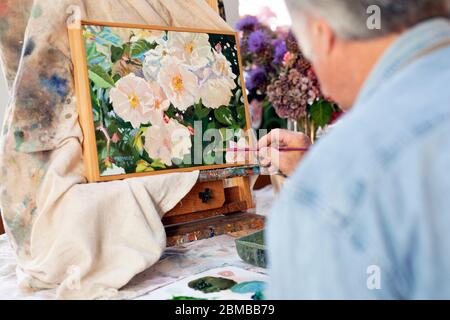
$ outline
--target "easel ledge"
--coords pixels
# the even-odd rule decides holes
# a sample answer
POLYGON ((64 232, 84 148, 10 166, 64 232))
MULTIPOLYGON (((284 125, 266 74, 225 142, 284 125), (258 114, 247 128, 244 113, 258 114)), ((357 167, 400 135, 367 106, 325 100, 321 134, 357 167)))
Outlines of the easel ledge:
POLYGON ((212 237, 226 233, 250 230, 258 230, 264 228, 264 217, 249 213, 248 210, 255 208, 249 180, 251 176, 260 175, 259 167, 248 167, 213 170, 200 173, 199 181, 191 191, 175 208, 165 215, 162 221, 166 228, 167 236, 167 244, 171 246, 212 237))

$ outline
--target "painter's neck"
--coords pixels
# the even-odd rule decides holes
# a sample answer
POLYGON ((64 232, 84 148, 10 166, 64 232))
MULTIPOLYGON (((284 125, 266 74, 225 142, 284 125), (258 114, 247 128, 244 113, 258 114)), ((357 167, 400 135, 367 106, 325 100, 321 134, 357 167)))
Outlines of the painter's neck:
POLYGON ((349 85, 352 90, 348 101, 343 108, 347 109, 351 108, 356 100, 359 93, 362 89, 368 78, 378 62, 382 57, 388 48, 397 40, 400 35, 396 33, 396 35, 389 36, 367 41, 359 41, 352 43, 349 50, 353 53, 352 58, 349 62, 349 85))

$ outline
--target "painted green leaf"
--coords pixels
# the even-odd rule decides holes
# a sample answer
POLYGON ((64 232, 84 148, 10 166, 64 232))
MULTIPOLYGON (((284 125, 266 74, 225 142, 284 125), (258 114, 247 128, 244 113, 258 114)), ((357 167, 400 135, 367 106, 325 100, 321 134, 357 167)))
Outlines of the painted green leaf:
POLYGON ((118 74, 115 74, 113 77, 113 81, 116 82, 120 80, 121 78, 122 77, 118 74))
POLYGON ((155 171, 155 169, 151 167, 151 165, 147 162, 144 160, 140 160, 135 164, 137 164, 136 171, 136 173, 150 172, 155 171))
POLYGON ((88 70, 89 78, 92 82, 93 81, 96 86, 100 88, 107 89, 114 87, 114 81, 108 73, 103 70, 100 66, 93 66, 88 70))
POLYGON ((158 159, 159 160, 155 160, 151 165, 152 168, 159 169, 165 169, 166 167, 166 166, 162 161, 158 159))
POLYGON ((229 126, 233 125, 235 123, 231 110, 224 106, 222 106, 214 111, 214 113, 216 118, 221 124, 229 126))
POLYGON ((96 45, 95 42, 92 42, 88 43, 86 48, 88 60, 94 56, 97 55, 96 45))
POLYGON ((86 49, 87 58, 89 63, 93 58, 95 58, 101 55, 102 54, 98 53, 95 42, 91 42, 87 44, 86 49))
POLYGON ((87 44, 86 52, 87 56, 87 62, 89 67, 96 66, 100 66, 105 70, 109 70, 111 67, 111 62, 107 57, 107 56, 97 50, 97 47, 95 42, 91 42, 87 44))
POLYGON ((211 110, 202 106, 202 104, 196 104, 195 106, 195 110, 194 112, 198 119, 203 119, 208 116, 211 110))
POLYGON ((156 45, 155 44, 151 44, 147 41, 143 39, 142 39, 131 44, 131 54, 132 58, 137 58, 141 56, 148 51, 156 47, 156 45))
POLYGON ((236 93, 235 99, 235 103, 236 105, 239 104, 242 96, 242 90, 240 89, 238 89, 236 93))
POLYGON ((208 119, 203 119, 203 127, 206 127, 207 131, 209 129, 218 129, 216 128, 220 125, 217 123, 216 122, 218 121, 213 121, 209 122, 208 119))
POLYGON ((311 106, 310 113, 311 119, 315 125, 319 127, 323 127, 327 125, 331 121, 332 117, 333 109, 332 104, 329 103, 325 101, 321 101, 316 103, 311 106))
POLYGON ((115 63, 121 59, 125 51, 123 47, 121 47, 111 46, 111 59, 112 63, 115 63))
POLYGON ((100 121, 100 113, 98 109, 99 108, 93 108, 93 115, 94 123, 98 123, 96 122, 100 121))
POLYGON ((140 154, 142 154, 144 149, 144 145, 142 139, 142 138, 145 133, 147 129, 148 128, 141 128, 136 134, 133 139, 132 145, 135 150, 140 154))
POLYGON ((246 114, 246 110, 244 105, 239 105, 237 108, 237 115, 240 127, 245 127, 246 123, 247 123, 246 114))

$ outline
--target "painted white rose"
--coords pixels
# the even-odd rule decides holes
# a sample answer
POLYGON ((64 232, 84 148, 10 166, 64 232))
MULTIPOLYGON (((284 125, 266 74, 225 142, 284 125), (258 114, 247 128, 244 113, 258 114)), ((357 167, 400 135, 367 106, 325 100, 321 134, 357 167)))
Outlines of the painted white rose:
POLYGON ((152 159, 159 160, 168 166, 172 165, 172 159, 178 159, 182 160, 184 156, 190 154, 192 146, 190 130, 184 126, 177 122, 176 120, 168 118, 160 118, 158 119, 154 119, 151 127, 147 129, 145 136, 145 143, 144 148, 152 159))
POLYGON ((213 58, 212 49, 209 40, 209 35, 205 33, 172 32, 168 32, 168 46, 174 49, 174 53, 176 57, 193 68, 200 68, 206 66, 213 58))
POLYGON ((134 128, 139 128, 141 124, 145 124, 149 122, 153 112, 154 100, 150 86, 145 80, 131 73, 118 81, 115 86, 115 87, 110 90, 110 100, 113 106, 114 112, 125 121, 129 121, 134 128))
POLYGON ((203 83, 200 89, 200 94, 202 101, 203 105, 209 108, 216 109, 222 106, 228 106, 233 95, 232 91, 227 80, 222 78, 211 78, 203 83))
POLYGON ((172 103, 174 107, 181 111, 184 111, 197 102, 199 98, 198 77, 178 60, 174 58, 165 58, 163 61, 158 77, 158 83, 160 83, 166 95, 172 103))
POLYGON ((215 75, 216 76, 225 80, 229 86, 232 91, 236 88, 236 84, 235 80, 237 77, 233 72, 231 63, 229 62, 225 56, 221 53, 214 52, 214 61, 212 64, 212 68, 211 68, 215 75))
POLYGON ((170 48, 168 44, 165 40, 161 38, 156 41, 158 45, 153 49, 148 51, 145 56, 143 67, 143 72, 146 79, 150 81, 156 81, 164 59, 168 57, 173 57, 175 52, 175 48, 170 48))
POLYGON ((152 94, 153 98, 153 110, 157 112, 161 112, 161 113, 168 110, 170 106, 170 102, 167 97, 162 88, 157 82, 149 82, 150 93, 152 94))
POLYGON ((138 29, 132 29, 132 33, 133 35, 130 40, 131 42, 135 42, 141 40, 145 40, 150 43, 152 43, 164 37, 165 31, 159 30, 138 29))

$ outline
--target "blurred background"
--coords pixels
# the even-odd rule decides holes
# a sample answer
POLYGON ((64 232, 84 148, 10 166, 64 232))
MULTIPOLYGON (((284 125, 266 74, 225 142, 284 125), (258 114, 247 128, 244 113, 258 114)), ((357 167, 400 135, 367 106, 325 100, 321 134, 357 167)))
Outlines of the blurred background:
POLYGON ((254 1, 256 0, 224 0, 224 4, 227 11, 227 20, 231 26, 235 26, 239 19, 247 15, 257 16, 266 21, 274 28, 281 26, 285 26, 289 27, 291 23, 290 17, 283 1, 263 0, 254 1))

